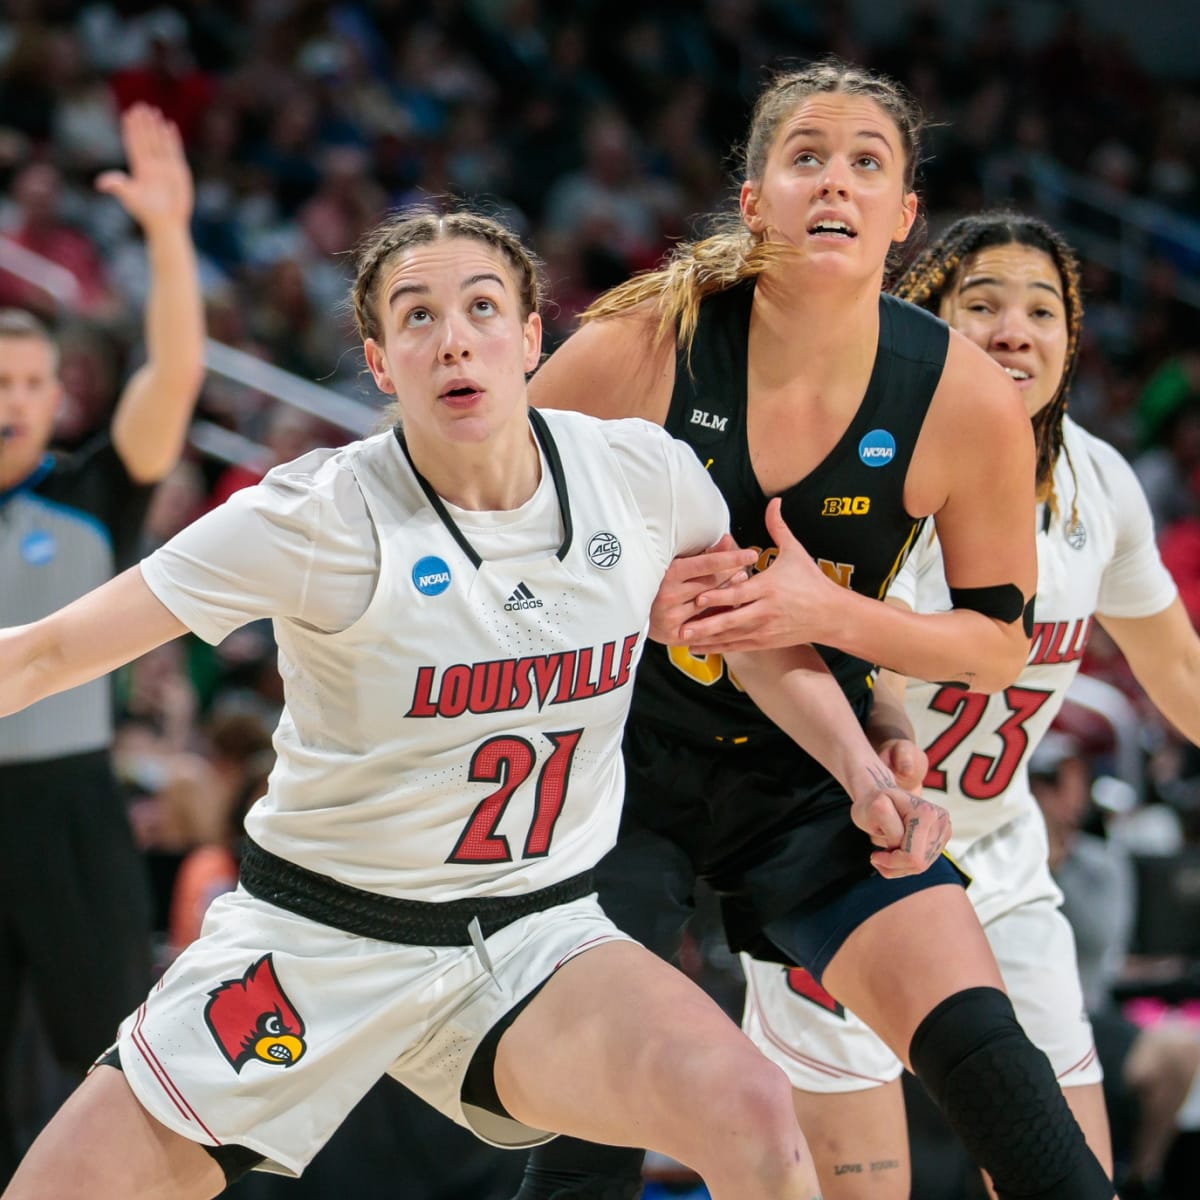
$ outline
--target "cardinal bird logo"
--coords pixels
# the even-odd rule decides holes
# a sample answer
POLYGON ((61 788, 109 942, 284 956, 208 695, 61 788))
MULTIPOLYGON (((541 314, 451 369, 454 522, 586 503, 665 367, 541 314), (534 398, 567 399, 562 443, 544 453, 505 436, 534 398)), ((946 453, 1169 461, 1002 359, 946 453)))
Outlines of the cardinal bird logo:
POLYGON ((786 972, 788 986, 791 991, 831 1013, 844 1019, 846 1010, 838 1001, 817 983, 810 973, 801 968, 788 968, 786 972))
POLYGON ((206 1022, 223 1054, 238 1073, 247 1062, 256 1061, 286 1067, 294 1065, 306 1051, 304 1022, 283 991, 274 969, 272 956, 269 952, 252 965, 241 978, 224 982, 212 992, 204 1014, 206 1022))

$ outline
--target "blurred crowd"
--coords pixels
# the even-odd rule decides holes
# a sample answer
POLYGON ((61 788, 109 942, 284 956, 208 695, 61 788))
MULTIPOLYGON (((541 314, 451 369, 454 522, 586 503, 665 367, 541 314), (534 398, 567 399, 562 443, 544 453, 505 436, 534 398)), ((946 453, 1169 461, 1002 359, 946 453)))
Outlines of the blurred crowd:
MULTIPOLYGON (((950 35, 935 6, 909 2, 898 37, 875 42, 844 0, 645 0, 637 5, 588 0, 198 0, 176 4, 9 0, 0 16, 0 305, 36 310, 59 331, 66 398, 56 433, 73 446, 106 421, 122 381, 136 365, 149 276, 139 233, 116 202, 93 191, 95 174, 122 161, 119 114, 138 100, 156 105, 180 127, 196 181, 195 221, 210 337, 296 374, 372 404, 347 304, 350 247, 386 210, 436 196, 479 198, 522 230, 546 264, 549 350, 599 291, 656 262, 669 245, 733 202, 734 143, 767 67, 832 52, 893 74, 914 90, 932 120, 920 185, 929 229, 1001 199, 995 182, 1020 178, 1021 163, 1051 160, 1193 229, 1193 239, 1152 239, 1135 278, 1084 260, 1085 339, 1072 402, 1077 418, 1132 458, 1154 508, 1163 550, 1195 623, 1200 619, 1200 316, 1182 296, 1200 281, 1200 81, 1155 78, 1118 36, 1093 33, 1068 6, 1045 42, 1026 45, 1009 4, 996 4, 965 42, 950 35), (22 247, 61 267, 54 295, 3 268, 22 247)), ((163 964, 192 938, 208 900, 234 883, 241 815, 260 793, 271 762, 270 734, 281 700, 269 628, 247 627, 214 651, 192 639, 162 647, 121 676, 117 764, 149 864, 163 964)), ((1123 844, 1131 856, 1181 856, 1200 844, 1200 758, 1160 723, 1097 628, 1084 669, 1117 699, 1068 706, 1055 768, 1073 756, 1086 762, 1096 799, 1071 808, 1065 824, 1123 844)), ((147 550, 272 466, 349 434, 260 393, 209 375, 197 415, 248 439, 258 450, 235 465, 195 453, 158 490, 144 534, 147 550)), ((1174 1007, 1200 997, 1200 945, 1150 933, 1131 915, 1124 945, 1104 948, 1103 1000, 1146 994, 1174 1007), (1130 951, 1143 953, 1142 986, 1125 982, 1130 951)), ((735 966, 701 922, 685 961, 736 1013, 740 999, 735 966)), ((1200 866, 1195 869, 1193 919, 1200 923, 1200 866)))

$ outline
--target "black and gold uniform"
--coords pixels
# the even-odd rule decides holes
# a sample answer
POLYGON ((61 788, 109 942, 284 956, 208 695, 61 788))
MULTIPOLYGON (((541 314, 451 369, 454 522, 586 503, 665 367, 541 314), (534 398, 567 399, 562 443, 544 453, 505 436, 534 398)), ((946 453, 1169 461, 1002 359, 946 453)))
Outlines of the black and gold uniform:
MULTIPOLYGON (((693 656, 686 648, 649 645, 639 670, 625 744, 627 794, 620 842, 602 865, 601 900, 619 925, 668 957, 689 914, 695 876, 704 876, 721 898, 731 948, 807 967, 817 978, 849 932, 874 911, 915 890, 948 881, 954 871, 944 863, 921 875, 885 882, 871 869, 869 840, 850 820, 850 799, 825 770, 772 724, 737 685, 719 655, 693 656)), ((925 311, 886 295, 880 297, 879 343, 870 381, 858 410, 838 443, 812 472, 782 493, 782 513, 793 532, 826 573, 842 585, 874 598, 882 598, 923 523, 906 512, 902 495, 911 456, 944 366, 949 336, 945 325, 925 311)), ((754 284, 748 282, 704 300, 690 356, 681 350, 666 428, 693 446, 728 502, 734 539, 760 550, 759 570, 774 557, 763 519, 768 500, 753 474, 747 438, 747 343, 754 284)), ((862 721, 871 711, 870 664, 837 650, 821 650, 862 721)))

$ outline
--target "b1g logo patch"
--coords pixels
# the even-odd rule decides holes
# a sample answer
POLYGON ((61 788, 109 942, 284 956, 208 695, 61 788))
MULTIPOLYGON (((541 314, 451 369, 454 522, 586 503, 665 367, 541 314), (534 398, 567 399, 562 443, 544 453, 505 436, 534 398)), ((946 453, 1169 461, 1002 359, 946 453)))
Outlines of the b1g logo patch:
POLYGON ((587 552, 590 561, 600 569, 609 570, 619 562, 621 555, 621 545, 616 536, 610 532, 604 531, 598 531, 593 534, 588 543, 587 552))
POLYGON ((224 982, 212 992, 203 1016, 218 1046, 237 1073, 250 1061, 289 1067, 297 1063, 306 1051, 304 1022, 283 991, 273 968, 272 954, 268 953, 252 965, 241 978, 224 982))
POLYGON ((821 516, 851 516, 868 515, 870 508, 870 498, 866 496, 854 496, 852 497, 825 497, 823 505, 821 516))
POLYGON ((884 467, 894 459, 896 452, 896 443, 892 434, 884 429, 876 429, 865 434, 859 443, 858 451, 860 459, 864 465, 874 468, 884 467))

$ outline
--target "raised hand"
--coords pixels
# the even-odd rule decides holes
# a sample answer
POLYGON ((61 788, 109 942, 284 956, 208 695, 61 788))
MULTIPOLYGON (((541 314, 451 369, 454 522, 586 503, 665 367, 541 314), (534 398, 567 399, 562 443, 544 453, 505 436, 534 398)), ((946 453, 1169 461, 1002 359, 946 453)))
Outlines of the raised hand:
POLYGON ((122 136, 129 171, 112 170, 103 172, 97 179, 95 185, 98 191, 116 198, 149 236, 165 228, 186 228, 191 216, 193 201, 193 183, 178 129, 156 108, 141 103, 131 106, 121 117, 122 136))
POLYGON ((781 514, 781 502, 777 497, 769 502, 766 512, 766 528, 779 552, 769 568, 742 582, 735 581, 720 589, 698 594, 693 601, 696 610, 725 609, 712 615, 701 615, 682 623, 676 642, 687 645, 693 653, 727 653, 735 651, 764 649, 823 641, 822 633, 829 631, 828 616, 835 611, 842 594, 838 585, 825 575, 789 529, 781 514))
MULTIPOLYGON (((748 570, 758 558, 753 549, 739 549, 730 534, 725 534, 714 546, 702 554, 675 559, 666 572, 651 610, 649 638, 668 645, 683 644, 680 627, 703 611, 696 603, 697 595, 718 593, 723 596, 729 584, 745 579, 748 570)), ((730 601, 718 599, 715 604, 724 604, 730 601)))

